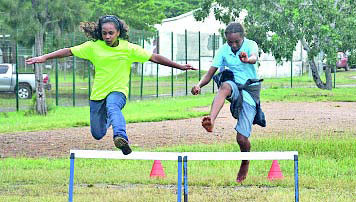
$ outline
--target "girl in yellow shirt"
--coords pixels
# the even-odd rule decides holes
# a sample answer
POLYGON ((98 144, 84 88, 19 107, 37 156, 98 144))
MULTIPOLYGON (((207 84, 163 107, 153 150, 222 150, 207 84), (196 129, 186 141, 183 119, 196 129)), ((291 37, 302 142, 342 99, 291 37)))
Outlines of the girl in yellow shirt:
POLYGON ((49 59, 67 57, 73 55, 91 61, 95 68, 95 75, 93 89, 90 98, 90 119, 91 133, 94 138, 99 140, 105 136, 108 128, 112 125, 113 131, 113 140, 116 147, 122 150, 124 156, 132 152, 128 142, 128 137, 126 133, 126 122, 121 111, 126 103, 128 91, 128 85, 132 62, 142 62, 151 61, 163 65, 183 70, 198 70, 187 64, 178 64, 159 54, 148 52, 138 45, 128 42, 128 27, 124 21, 113 15, 107 15, 100 17, 98 23, 93 27, 88 25, 83 27, 84 31, 94 39, 77 46, 62 49, 40 56, 26 60, 26 64, 43 63, 49 59))

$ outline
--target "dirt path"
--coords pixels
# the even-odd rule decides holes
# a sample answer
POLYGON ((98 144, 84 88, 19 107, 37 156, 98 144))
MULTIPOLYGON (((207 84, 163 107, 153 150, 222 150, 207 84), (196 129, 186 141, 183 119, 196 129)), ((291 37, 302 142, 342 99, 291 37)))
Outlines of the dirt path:
MULTIPOLYGON (((273 102, 269 103, 261 103, 266 116, 267 122, 267 128, 262 128, 258 126, 254 126, 251 138, 253 144, 253 138, 260 137, 268 137, 279 136, 287 133, 291 133, 297 136, 310 135, 331 135, 337 137, 341 137, 346 133, 351 134, 356 137, 356 103, 348 102, 330 102, 308 103, 286 103, 273 102)), ((139 123, 128 124, 127 129, 132 147, 151 148, 183 144, 193 144, 202 143, 211 144, 215 142, 235 142, 235 134, 234 127, 236 122, 231 116, 229 110, 229 105, 225 105, 216 122, 215 128, 213 133, 206 133, 201 126, 201 118, 188 119, 171 121, 139 123)), ((70 149, 84 149, 115 150, 112 140, 112 132, 110 128, 107 135, 100 141, 94 140, 91 136, 89 127, 73 128, 34 132, 24 132, 0 134, 0 153, 1 157, 12 157, 16 156, 37 157, 68 157, 70 149)), ((202 110, 210 110, 206 108, 202 110)))

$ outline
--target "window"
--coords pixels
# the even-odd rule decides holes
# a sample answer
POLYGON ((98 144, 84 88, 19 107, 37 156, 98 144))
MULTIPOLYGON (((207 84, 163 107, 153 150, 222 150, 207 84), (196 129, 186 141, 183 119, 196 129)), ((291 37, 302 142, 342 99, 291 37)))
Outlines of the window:
POLYGON ((0 65, 0 74, 5 74, 8 70, 8 66, 4 65, 0 65))

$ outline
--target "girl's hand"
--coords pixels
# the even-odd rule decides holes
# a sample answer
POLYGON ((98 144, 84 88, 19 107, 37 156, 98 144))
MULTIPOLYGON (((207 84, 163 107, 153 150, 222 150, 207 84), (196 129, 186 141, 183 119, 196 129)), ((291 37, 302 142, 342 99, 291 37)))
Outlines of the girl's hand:
POLYGON ((37 57, 31 58, 26 60, 26 62, 25 60, 26 64, 29 64, 42 63, 46 62, 47 59, 43 56, 39 56, 37 57))
POLYGON ((180 70, 197 70, 199 69, 195 68, 189 64, 184 64, 182 69, 180 70))

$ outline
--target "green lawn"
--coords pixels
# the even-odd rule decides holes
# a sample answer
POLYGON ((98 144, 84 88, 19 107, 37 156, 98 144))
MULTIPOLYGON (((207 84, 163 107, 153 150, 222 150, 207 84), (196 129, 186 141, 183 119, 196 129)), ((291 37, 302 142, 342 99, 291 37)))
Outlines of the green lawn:
MULTIPOLYGON (((128 102, 123 111, 125 117, 128 123, 169 120, 197 117, 207 114, 210 110, 202 111, 193 110, 194 108, 204 106, 210 106, 215 94, 204 94, 197 96, 186 96, 162 98, 147 100, 140 100, 128 102)), ((52 103, 51 109, 46 117, 35 115, 26 111, 0 113, 0 133, 22 131, 27 131, 46 130, 58 128, 89 126, 89 107, 55 107, 52 103)), ((261 102, 278 101, 298 102, 302 101, 306 102, 325 101, 335 101, 356 102, 356 88, 337 88, 330 91, 313 88, 270 88, 261 91, 261 102)))
MULTIPOLYGON (((330 138, 304 139, 296 139, 290 135, 282 139, 262 138, 252 139, 254 151, 292 151, 297 150, 299 154, 299 181, 300 201, 351 201, 355 198, 356 176, 356 169, 354 165, 356 153, 356 144, 355 137, 350 136, 339 139, 330 138)), ((177 167, 177 161, 161 161, 167 178, 159 179, 151 179, 149 175, 153 161, 131 160, 75 159, 74 201, 176 201, 177 167)), ((188 161, 189 201, 233 201, 237 200, 244 201, 294 201, 294 161, 278 161, 285 179, 273 181, 266 180, 272 161, 252 161, 250 166, 249 175, 242 185, 236 184, 235 180, 239 162, 235 161, 188 161)), ((69 170, 69 159, 30 158, 7 158, 1 160, 0 169, 1 173, 0 184, 0 201, 66 201, 68 194, 69 170)), ((158 148, 153 151, 202 151, 216 151, 239 152, 238 145, 234 144, 222 144, 181 146, 169 148, 158 148)))
MULTIPOLYGON (((285 134, 280 138, 271 135, 251 137, 252 151, 299 151, 299 171, 300 201, 341 201, 354 201, 356 194, 355 190, 356 184, 356 131, 349 131, 337 137, 330 135, 330 131, 321 130, 319 136, 305 134, 297 136, 293 133, 285 134)), ((149 175, 153 161, 125 160, 85 159, 75 159, 74 201, 145 201, 176 201, 177 163, 172 161, 162 161, 163 167, 167 177, 163 179, 150 179, 149 175)), ((294 201, 294 194, 293 161, 279 161, 284 176, 284 180, 270 181, 266 179, 271 165, 271 161, 252 161, 247 180, 241 185, 235 183, 236 174, 240 161, 189 161, 188 165, 189 201, 294 201)), ((30 158, 0 158, 0 201, 34 201, 68 201, 69 165, 69 158, 30 158)), ((141 101, 129 101, 123 112, 128 122, 156 121, 187 118, 201 116, 208 113, 209 107, 202 111, 195 108, 209 106, 214 96, 212 93, 198 96, 186 96, 171 98, 163 98, 141 101)), ((25 131, 48 130, 58 128, 89 126, 89 107, 54 107, 46 117, 34 115, 26 111, 0 113, 0 134, 25 131)), ((337 88, 330 91, 321 90, 316 88, 278 88, 263 89, 262 94, 262 102, 280 101, 297 102, 313 102, 318 101, 332 102, 337 101, 356 102, 356 88, 337 88)), ((237 143, 225 144, 217 142, 209 145, 182 145, 165 148, 157 148, 151 151, 170 151, 174 152, 193 151, 211 152, 218 151, 239 152, 237 143)), ((135 148, 135 151, 145 151, 140 148, 135 148)))

